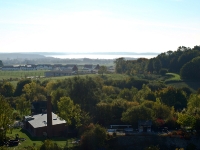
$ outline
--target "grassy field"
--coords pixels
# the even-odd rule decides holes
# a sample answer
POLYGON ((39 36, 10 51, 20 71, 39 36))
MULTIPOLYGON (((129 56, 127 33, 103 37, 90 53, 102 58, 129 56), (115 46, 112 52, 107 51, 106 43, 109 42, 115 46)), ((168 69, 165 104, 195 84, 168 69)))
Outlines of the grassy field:
MULTIPOLYGON (((23 138, 27 139, 25 141, 21 141, 19 145, 15 147, 14 146, 15 150, 21 150, 29 146, 31 146, 35 145, 36 147, 41 146, 43 142, 46 139, 44 138, 34 138, 29 135, 30 134, 20 128, 18 129, 13 129, 12 134, 11 133, 7 133, 7 137, 10 137, 11 139, 15 139, 15 135, 18 134, 19 136, 19 138, 23 138)), ((67 147, 73 147, 72 141, 76 140, 72 138, 58 137, 60 138, 52 138, 51 140, 58 144, 61 147, 65 147, 67 144, 67 147)), ((12 148, 14 147, 10 148, 10 149, 14 149, 12 148)))
POLYGON ((45 70, 37 70, 35 71, 0 71, 0 77, 1 81, 3 79, 9 79, 22 78, 34 76, 44 76, 44 74, 45 70))

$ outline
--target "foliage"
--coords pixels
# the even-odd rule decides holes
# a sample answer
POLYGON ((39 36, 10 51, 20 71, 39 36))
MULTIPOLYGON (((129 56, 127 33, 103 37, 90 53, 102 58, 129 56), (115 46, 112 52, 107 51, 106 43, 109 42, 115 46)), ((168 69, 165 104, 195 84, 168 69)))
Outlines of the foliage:
POLYGON ((67 93, 65 89, 58 88, 57 90, 53 90, 51 93, 52 99, 51 98, 52 102, 53 109, 56 113, 58 110, 58 105, 57 107, 58 101, 59 101, 61 97, 67 96, 67 93))
POLYGON ((19 111, 21 116, 24 116, 30 114, 30 110, 31 106, 30 101, 26 100, 26 98, 22 96, 18 98, 16 104, 16 109, 19 111))
POLYGON ((140 103, 144 101, 144 100, 148 100, 155 101, 156 99, 155 95, 148 86, 144 84, 142 87, 142 89, 140 90, 134 95, 133 100, 139 102, 140 103))
POLYGON ((22 91, 24 87, 24 85, 31 83, 31 80, 29 79, 23 79, 19 81, 18 81, 15 91, 14 95, 17 96, 18 96, 22 95, 23 91, 22 91))
POLYGON ((47 93, 45 88, 36 83, 37 82, 32 81, 32 82, 25 85, 24 86, 22 91, 23 91, 27 99, 31 101, 31 102, 34 101, 40 100, 44 100, 46 99, 45 95, 46 97, 46 93, 47 93))
POLYGON ((200 78, 200 57, 197 57, 195 58, 183 65, 183 67, 181 69, 180 74, 182 79, 198 80, 200 79, 199 76, 200 78))
POLYGON ((39 149, 42 150, 61 150, 62 148, 57 145, 57 144, 50 140, 45 140, 44 142, 39 149))
POLYGON ((178 118, 177 122, 183 127, 189 127, 193 128, 196 122, 196 121, 195 117, 188 114, 180 113, 178 113, 178 118))
POLYGON ((195 115, 199 115, 200 117, 200 95, 198 94, 191 94, 187 104, 187 108, 188 108, 187 112, 190 114, 195 115))
POLYGON ((81 137, 81 148, 84 150, 88 150, 88 149, 92 150, 96 150, 96 149, 105 147, 105 142, 107 138, 107 136, 105 128, 104 128, 97 124, 93 125, 95 124, 90 124, 88 127, 88 128, 85 132, 81 137))
POLYGON ((8 131, 13 122, 13 117, 12 112, 13 114, 13 109, 11 107, 8 102, 5 101, 4 97, 0 95, 0 141, 4 139, 6 136, 7 129, 8 131))
POLYGON ((162 67, 162 66, 161 62, 159 58, 155 58, 153 62, 153 67, 157 74, 158 72, 159 74, 159 72, 162 67))
POLYGON ((81 124, 80 120, 81 116, 81 110, 79 105, 75 104, 74 103, 70 98, 71 97, 68 97, 64 96, 66 97, 61 97, 60 100, 57 105, 58 105, 59 116, 66 121, 66 122, 69 126, 71 124, 74 119, 76 123, 76 126, 80 126, 81 124))
POLYGON ((146 102, 142 103, 142 105, 148 108, 152 109, 153 113, 152 114, 152 118, 154 118, 154 120, 157 119, 161 119, 166 120, 170 117, 171 113, 171 109, 166 105, 156 102, 148 101, 144 101, 146 102))
POLYGON ((100 66, 99 70, 98 71, 99 74, 102 74, 103 77, 103 74, 107 72, 107 67, 105 66, 100 66))
POLYGON ((160 69, 159 73, 164 76, 168 71, 169 70, 163 68, 161 69, 160 69))
POLYGON ((101 102, 97 104, 95 113, 95 121, 104 126, 107 126, 112 123, 118 124, 122 123, 121 122, 120 118, 122 117, 122 113, 128 109, 129 108, 135 106, 139 105, 138 104, 137 102, 131 102, 126 100, 120 99, 116 99, 111 102, 113 103, 105 103, 101 102))
POLYGON ((0 60, 0 67, 3 67, 4 66, 2 60, 0 60))
POLYGON ((69 80, 68 78, 68 84, 65 84, 65 88, 68 88, 70 98, 73 99, 73 100, 75 104, 79 104, 82 110, 91 112, 93 111, 95 106, 100 100, 100 94, 102 87, 100 83, 97 82, 99 81, 92 79, 94 78, 89 77, 83 78, 79 77, 75 77, 71 79, 73 80, 69 80))
POLYGON ((12 84, 9 82, 4 82, 0 87, 0 94, 6 97, 10 97, 13 96, 14 92, 14 88, 12 84))
POLYGON ((122 116, 121 120, 124 122, 131 123, 129 124, 136 125, 137 123, 137 121, 142 120, 150 120, 152 119, 152 115, 153 113, 151 109, 144 106, 134 106, 130 108, 122 114, 122 116))
POLYGON ((114 61, 115 65, 116 74, 117 73, 125 73, 126 67, 126 62, 124 58, 119 58, 114 61))
POLYGON ((136 88, 132 87, 130 90, 126 88, 122 89, 119 94, 119 97, 125 99, 129 101, 132 101, 135 94, 136 95, 138 91, 136 88))
POLYGON ((179 109, 181 109, 186 108, 187 102, 186 94, 180 89, 177 89, 173 87, 169 87, 165 88, 157 92, 157 96, 160 98, 161 102, 171 107, 172 106, 174 106, 176 110, 179 109))

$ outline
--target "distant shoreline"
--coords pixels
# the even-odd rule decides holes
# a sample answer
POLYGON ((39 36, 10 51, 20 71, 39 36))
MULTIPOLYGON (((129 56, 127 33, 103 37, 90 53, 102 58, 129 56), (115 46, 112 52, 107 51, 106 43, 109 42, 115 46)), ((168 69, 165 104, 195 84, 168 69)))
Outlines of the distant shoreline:
POLYGON ((29 59, 34 58, 43 58, 50 57, 62 59, 82 59, 86 58, 91 59, 116 59, 118 58, 123 57, 127 59, 132 59, 145 58, 149 59, 157 56, 159 54, 157 53, 143 53, 125 52, 103 52, 85 53, 76 53, 56 52, 19 52, 17 53, 0 53, 0 59, 16 59, 25 58, 29 59))

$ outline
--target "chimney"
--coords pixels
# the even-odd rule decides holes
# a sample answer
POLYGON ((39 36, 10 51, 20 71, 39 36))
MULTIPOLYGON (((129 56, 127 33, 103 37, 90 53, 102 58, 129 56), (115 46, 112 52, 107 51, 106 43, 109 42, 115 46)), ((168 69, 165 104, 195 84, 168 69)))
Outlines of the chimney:
POLYGON ((52 107, 51 100, 51 96, 47 96, 47 135, 48 137, 52 137, 52 107))

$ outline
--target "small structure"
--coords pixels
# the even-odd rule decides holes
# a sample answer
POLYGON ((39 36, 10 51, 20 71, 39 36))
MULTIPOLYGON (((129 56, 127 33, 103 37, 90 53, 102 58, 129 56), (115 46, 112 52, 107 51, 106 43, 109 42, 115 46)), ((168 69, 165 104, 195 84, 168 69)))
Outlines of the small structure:
POLYGON ((146 120, 148 121, 138 121, 138 131, 141 132, 151 132, 152 121, 150 120, 146 120))
POLYGON ((48 96, 47 107, 47 112, 45 113, 36 114, 29 116, 25 116, 24 119, 24 129, 25 129, 33 136, 38 137, 45 136, 52 137, 59 136, 63 136, 67 131, 66 121, 62 119, 52 112, 51 98, 52 97, 48 96))
POLYGON ((111 132, 132 132, 133 130, 132 125, 110 125, 110 128, 106 131, 111 132))

